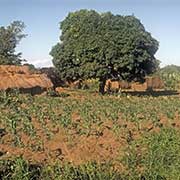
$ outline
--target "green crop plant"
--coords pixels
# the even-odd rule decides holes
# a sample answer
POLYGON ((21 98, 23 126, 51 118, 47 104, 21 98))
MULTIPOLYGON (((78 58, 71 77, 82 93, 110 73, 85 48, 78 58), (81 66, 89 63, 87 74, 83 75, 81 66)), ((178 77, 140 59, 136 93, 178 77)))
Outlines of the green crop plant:
POLYGON ((172 129, 162 129, 159 134, 151 134, 147 135, 142 139, 139 141, 134 142, 133 144, 126 149, 126 154, 123 159, 124 165, 127 167, 129 176, 134 178, 135 179, 150 179, 154 180, 161 179, 171 179, 173 180, 180 179, 180 153, 179 149, 180 147, 179 132, 171 128, 172 129), (140 150, 141 148, 145 150, 142 151, 140 150))
POLYGON ((38 171, 32 168, 32 164, 21 158, 10 161, 6 160, 0 161, 0 175, 0 179, 23 179, 36 177, 38 179, 65 179, 79 180, 110 179, 118 180, 161 179, 170 179, 175 180, 179 178, 180 167, 179 156, 180 142, 178 124, 180 112, 180 102, 178 96, 161 96, 157 97, 149 96, 112 96, 114 95, 103 96, 95 95, 90 92, 82 91, 72 91, 76 95, 71 95, 67 98, 56 97, 21 95, 23 94, 10 94, 3 92, 0 93, 0 128, 5 129, 7 135, 0 137, 2 145, 14 145, 18 148, 29 148, 33 153, 45 151, 46 146, 42 143, 45 143, 38 134, 38 128, 36 128, 34 123, 38 123, 47 141, 57 133, 61 133, 61 127, 66 132, 68 137, 71 141, 70 145, 73 146, 73 135, 78 136, 83 135, 83 137, 90 136, 94 136, 98 138, 102 135, 104 130, 106 122, 110 122, 110 131, 123 141, 126 149, 122 157, 118 158, 119 163, 123 163, 125 172, 120 172, 114 171, 112 167, 104 162, 104 164, 89 163, 78 166, 71 164, 64 164, 59 161, 56 165, 46 164, 37 165, 38 171), (28 145, 21 142, 21 133, 25 133, 32 142, 28 145), (163 117, 170 125, 169 129, 162 124, 163 117), (78 120, 74 119, 73 113, 77 113, 78 120), (134 131, 139 136, 137 140, 133 135, 134 131), (148 121, 152 126, 150 129, 146 127, 148 121), (6 140, 9 135, 11 136, 10 141, 6 143, 6 140), (129 124, 134 126, 129 128, 129 124))
POLYGON ((40 174, 41 166, 30 164, 21 157, 18 157, 12 160, 0 160, 0 179, 5 180, 10 180, 8 179, 15 180, 23 180, 38 179, 40 178, 40 174))

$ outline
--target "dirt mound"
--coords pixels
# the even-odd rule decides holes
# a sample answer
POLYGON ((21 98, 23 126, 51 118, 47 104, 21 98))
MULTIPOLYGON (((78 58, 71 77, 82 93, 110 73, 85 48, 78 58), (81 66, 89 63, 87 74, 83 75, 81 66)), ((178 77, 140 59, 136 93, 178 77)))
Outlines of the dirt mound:
POLYGON ((121 149, 123 154, 124 149, 127 145, 126 139, 121 137, 117 137, 113 131, 111 125, 109 126, 103 125, 102 132, 100 135, 79 135, 73 131, 68 133, 60 127, 53 128, 49 123, 49 129, 53 134, 50 140, 46 134, 46 130, 42 126, 36 119, 32 120, 36 133, 37 137, 32 137, 23 133, 19 134, 23 146, 21 147, 16 146, 12 146, 13 140, 13 135, 9 134, 3 136, 2 140, 1 138, 2 143, 0 146, 1 151, 4 153, 3 158, 15 156, 23 156, 27 160, 32 162, 45 163, 52 163, 58 160, 66 162, 71 162, 76 165, 83 164, 89 161, 95 161, 100 163, 113 160, 116 160, 119 155, 121 149))
POLYGON ((49 88, 52 88, 53 86, 52 82, 48 78, 45 74, 31 74, 33 73, 29 70, 28 66, 17 66, 1 65, 0 68, 0 80, 1 78, 0 85, 0 90, 5 90, 12 89, 16 88, 23 92, 28 93, 36 94, 40 93, 45 90, 49 88))

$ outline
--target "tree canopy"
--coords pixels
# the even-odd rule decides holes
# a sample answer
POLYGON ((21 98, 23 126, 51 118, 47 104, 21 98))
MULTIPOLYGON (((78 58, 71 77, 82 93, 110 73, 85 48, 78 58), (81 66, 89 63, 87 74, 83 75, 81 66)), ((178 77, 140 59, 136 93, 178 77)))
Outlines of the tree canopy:
POLYGON ((53 63, 60 73, 62 79, 68 80, 72 80, 92 78, 99 78, 100 82, 100 91, 103 92, 105 81, 110 78, 121 79, 129 81, 136 80, 134 81, 141 80, 147 75, 154 72, 157 67, 157 62, 154 56, 157 50, 159 45, 158 41, 153 38, 149 32, 147 32, 141 22, 134 16, 128 16, 114 15, 109 12, 100 14, 93 10, 82 10, 70 13, 69 13, 65 20, 61 22, 60 27, 62 33, 60 37, 60 42, 53 47, 50 53, 53 58, 53 63))
POLYGON ((25 27, 24 23, 20 21, 13 21, 9 26, 5 27, 4 26, 0 27, 0 64, 9 65, 13 65, 13 64, 17 65, 21 64, 22 59, 21 58, 21 53, 19 53, 15 54, 15 49, 17 45, 20 41, 20 40, 26 36, 27 35, 23 34, 23 31, 25 27))

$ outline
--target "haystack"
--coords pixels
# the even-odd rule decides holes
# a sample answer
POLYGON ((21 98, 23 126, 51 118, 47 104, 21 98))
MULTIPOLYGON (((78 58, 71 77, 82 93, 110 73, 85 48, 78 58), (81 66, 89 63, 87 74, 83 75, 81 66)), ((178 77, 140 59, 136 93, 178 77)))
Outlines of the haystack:
POLYGON ((30 70, 28 66, 17 66, 5 65, 1 65, 0 68, 0 90, 19 89, 20 91, 21 92, 35 94, 39 94, 48 89, 53 88, 53 85, 50 79, 44 74, 33 74, 30 70))

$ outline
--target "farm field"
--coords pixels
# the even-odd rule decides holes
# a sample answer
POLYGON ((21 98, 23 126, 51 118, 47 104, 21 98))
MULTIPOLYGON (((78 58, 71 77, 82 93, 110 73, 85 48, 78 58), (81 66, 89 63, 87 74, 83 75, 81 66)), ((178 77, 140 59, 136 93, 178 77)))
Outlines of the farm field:
POLYGON ((134 96, 122 94, 120 95, 107 95, 103 96, 91 91, 75 90, 67 90, 59 94, 59 97, 52 97, 45 95, 38 96, 24 95, 16 92, 10 93, 1 92, 0 99, 0 179, 45 179, 80 180, 102 180, 150 179, 154 180, 161 179, 175 180, 180 178, 180 95, 164 96, 134 96))
POLYGON ((0 1, 0 15, 1 19, 0 26, 0 180, 180 180, 180 52, 178 46, 180 39, 177 29, 180 29, 179 12, 180 3, 171 1, 121 1, 113 0, 109 1, 71 0, 52 1, 48 0, 30 1, 0 1))

